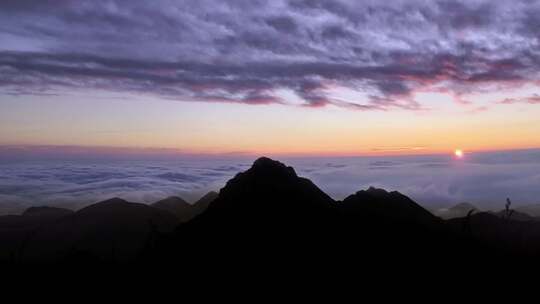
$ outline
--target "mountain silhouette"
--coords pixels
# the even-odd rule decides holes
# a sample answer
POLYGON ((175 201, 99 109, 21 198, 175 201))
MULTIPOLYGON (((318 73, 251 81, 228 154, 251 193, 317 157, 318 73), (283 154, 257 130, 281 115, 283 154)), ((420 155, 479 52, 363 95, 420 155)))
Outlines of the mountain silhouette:
POLYGON ((5 229, 32 229, 36 227, 44 224, 72 214, 74 213, 74 211, 67 209, 43 206, 41 207, 31 207, 27 209, 20 215, 10 215, 0 216, 0 230, 5 229))
MULTIPOLYGON (((530 215, 524 212, 513 210, 511 214, 510 219, 514 221, 539 221, 540 219, 530 215)), ((500 210, 502 211, 494 212, 489 212, 499 217, 504 218, 509 215, 506 214, 506 210, 500 210)))
POLYGON ((365 219, 376 219, 378 222, 382 220, 395 223, 402 222, 410 222, 428 224, 432 224, 437 222, 437 218, 428 211, 406 196, 396 191, 388 192, 386 190, 370 187, 369 189, 360 191, 348 197, 338 204, 343 213, 349 216, 361 217, 365 219))
POLYGON ((245 260, 270 259, 287 264, 293 262, 303 264, 312 262, 320 264, 322 260, 329 259, 336 262, 342 258, 356 260, 392 255, 397 251, 407 249, 411 258, 417 253, 419 258, 438 252, 447 251, 451 244, 443 245, 448 239, 442 221, 402 194, 373 188, 353 194, 341 202, 336 202, 309 180, 298 176, 294 169, 276 161, 263 157, 255 161, 247 171, 239 173, 220 190, 218 198, 213 201, 205 213, 177 228, 175 246, 163 248, 160 255, 173 252, 175 257, 191 260, 203 257, 204 261, 215 261, 210 252, 220 252, 220 259, 239 262, 240 257, 245 260), (251 252, 248 257, 244 252, 251 252))
POLYGON ((534 257, 534 261, 540 254, 540 222, 533 220, 513 220, 512 217, 508 218, 501 216, 502 213, 480 212, 471 215, 469 218, 455 218, 447 221, 447 225, 451 227, 456 231, 460 231, 467 226, 467 231, 473 239, 489 246, 491 253, 502 255, 518 256, 525 261, 527 257, 534 257))
POLYGON ((321 246, 332 239, 333 231, 338 228, 335 224, 338 215, 334 200, 329 197, 309 180, 298 176, 293 168, 276 161, 264 157, 257 159, 247 171, 239 173, 221 189, 217 198, 211 202, 206 211, 191 221, 181 225, 177 228, 174 242, 170 243, 170 247, 162 248, 160 255, 171 254, 176 258, 210 261, 217 261, 212 253, 219 252, 220 258, 235 261, 241 258, 247 260, 271 256, 278 258, 288 252, 287 259, 296 259, 311 252, 321 252, 329 249, 321 246), (243 252, 251 252, 251 256, 246 256, 243 252))
POLYGON ((198 207, 200 212, 199 213, 199 214, 205 211, 208 207, 219 195, 217 192, 213 191, 211 191, 206 194, 194 203, 193 205, 198 207))
MULTIPOLYGON (((442 218, 447 220, 466 217, 469 212, 472 211, 475 213, 481 213, 482 211, 473 205, 469 203, 461 203, 447 209, 439 209, 434 211, 434 214, 442 218)), ((532 221, 539 220, 538 218, 528 213, 527 210, 533 210, 534 207, 525 206, 512 211, 511 219, 517 221, 532 221)), ((484 212, 503 218, 507 216, 506 210, 502 210, 498 211, 488 211, 484 212)))
POLYGON ((192 205, 191 213, 192 215, 191 219, 192 219, 198 216, 206 211, 212 202, 213 202, 217 199, 219 195, 217 192, 211 191, 206 194, 198 200, 192 205))
POLYGON ((441 220, 406 196, 396 191, 390 192, 372 187, 366 190, 361 190, 337 203, 340 213, 339 221, 340 231, 339 235, 342 239, 338 244, 350 259, 361 257, 368 259, 392 261, 395 253, 400 251, 400 259, 412 261, 428 261, 434 256, 445 256, 450 254, 459 255, 460 244, 450 236, 450 232, 441 220), (361 244, 362 249, 352 246, 361 244))
POLYGON ((174 229, 179 221, 172 213, 142 204, 128 202, 118 198, 114 198, 84 208, 69 216, 63 218, 40 229, 29 241, 23 257, 30 260, 55 260, 65 258, 70 255, 83 254, 101 259, 116 260, 131 260, 135 259, 152 232, 166 232, 174 229))
POLYGON ((206 212, 199 217, 198 221, 223 221, 239 223, 249 223, 253 225, 275 225, 276 221, 292 223, 316 219, 321 216, 326 217, 333 210, 334 200, 322 191, 309 180, 298 176, 293 168, 284 165, 283 163, 263 157, 255 161, 250 169, 237 175, 226 183, 225 187, 220 190, 219 195, 209 206, 206 212))
POLYGON ((174 196, 166 198, 155 203, 151 204, 152 207, 167 211, 177 216, 181 222, 187 222, 192 218, 191 214, 191 210, 192 206, 180 197, 174 196))
POLYGON ((540 204, 530 204, 532 205, 528 205, 515 208, 516 211, 524 213, 534 217, 540 217, 540 204))
POLYGON ((70 215, 74 213, 72 210, 45 206, 41 207, 31 207, 26 210, 20 215, 12 215, 0 216, 0 260, 5 259, 19 259, 20 255, 20 251, 23 247, 26 241, 39 229, 59 219, 70 215))
POLYGON ((22 214, 22 216, 30 217, 53 218, 58 218, 72 214, 74 211, 67 209, 54 207, 44 206, 40 206, 38 207, 31 207, 25 210, 22 214))
POLYGON ((176 215, 181 223, 187 222, 205 211, 208 207, 211 202, 217 198, 218 194, 215 192, 209 192, 195 203, 191 204, 187 202, 181 198, 176 196, 169 197, 165 199, 159 201, 150 205, 153 207, 164 210, 176 215))

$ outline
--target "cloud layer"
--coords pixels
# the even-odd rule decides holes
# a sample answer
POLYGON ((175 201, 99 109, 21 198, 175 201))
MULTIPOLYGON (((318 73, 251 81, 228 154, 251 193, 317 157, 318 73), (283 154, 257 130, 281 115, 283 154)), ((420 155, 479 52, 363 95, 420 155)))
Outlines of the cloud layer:
MULTIPOLYGON (((284 159, 285 163, 294 166, 299 175, 310 178, 322 189, 336 199, 342 199, 359 190, 374 186, 402 192, 428 208, 446 207, 466 201, 484 209, 501 209, 509 196, 516 205, 540 203, 540 150, 471 154, 461 161, 445 156, 362 157, 358 158, 304 158, 284 159)), ((76 209, 95 202, 113 197, 119 197, 132 201, 150 203, 171 195, 178 195, 193 202, 208 191, 219 189, 238 172, 246 170, 254 159, 241 159, 199 160, 193 158, 188 159, 147 161, 119 160, 26 161, 0 163, 0 214, 21 212, 30 206, 50 205, 76 209)))
POLYGON ((50 205, 73 209, 77 209, 87 205, 113 197, 119 197, 131 201, 146 203, 151 203, 169 196, 180 196, 189 201, 195 201, 209 191, 219 189, 225 181, 233 177, 236 173, 245 169, 243 165, 233 162, 213 161, 209 163, 194 160, 186 161, 109 161, 105 160, 97 161, 80 160, 76 161, 52 161, 48 160, 0 164, 0 213, 18 213, 31 206, 50 205))
POLYGON ((335 159, 325 162, 316 159, 293 162, 302 174, 309 177, 326 192, 337 199, 341 199, 359 190, 372 186, 399 191, 409 196, 422 205, 431 209, 452 206, 461 202, 468 202, 486 210, 498 210, 503 208, 505 200, 508 196, 516 205, 539 204, 540 200, 540 150, 526 150, 522 151, 469 154, 462 161, 449 156, 415 156, 393 157, 335 159))
MULTIPOLYGON (((274 1, 174 1, 170 0, 142 1, 99 0, 93 1, 58 0, 54 1, 21 0, 9 0, 0 2, 0 92, 7 94, 61 94, 67 90, 92 89, 149 94, 169 99, 254 104, 291 103, 314 107, 332 105, 361 110, 388 110, 397 109, 420 110, 427 107, 413 99, 413 93, 422 90, 451 93, 460 102, 469 103, 461 97, 471 93, 530 85, 539 86, 540 79, 539 1, 526 0, 506 1, 369 1, 278 0, 274 1), (339 97, 335 91, 343 88, 357 92, 359 96, 339 97), (295 94, 297 102, 285 97, 289 93, 295 94)), ((518 100, 500 100, 500 103, 534 103, 538 96, 526 96, 518 100)))

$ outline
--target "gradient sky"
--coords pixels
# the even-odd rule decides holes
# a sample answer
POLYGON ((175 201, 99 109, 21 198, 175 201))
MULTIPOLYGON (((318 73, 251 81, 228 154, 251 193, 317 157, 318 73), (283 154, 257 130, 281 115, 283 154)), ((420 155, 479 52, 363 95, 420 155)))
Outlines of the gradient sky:
POLYGON ((0 146, 83 146, 178 149, 190 153, 314 154, 332 155, 446 153, 458 148, 466 151, 540 148, 540 1, 525 0, 505 1, 322 1, 317 0, 237 1, 128 1, 110 0, 76 1, 5 0, 0 2, 0 146))

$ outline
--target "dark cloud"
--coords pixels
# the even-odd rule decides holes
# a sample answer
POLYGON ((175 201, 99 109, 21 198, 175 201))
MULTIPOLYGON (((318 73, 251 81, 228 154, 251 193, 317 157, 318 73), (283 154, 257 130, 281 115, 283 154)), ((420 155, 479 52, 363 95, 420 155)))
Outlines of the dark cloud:
POLYGON ((471 28, 489 27, 496 19, 496 8, 488 2, 480 2, 476 3, 473 1, 463 2, 452 0, 447 1, 441 1, 437 2, 438 7, 441 12, 444 12, 447 18, 443 19, 437 19, 436 21, 439 25, 443 24, 452 29, 461 30, 471 28))
POLYGON ((0 2, 0 93, 14 95, 39 94, 60 94, 66 90, 91 89, 150 94, 178 100, 245 103, 254 104, 290 103, 279 94, 280 90, 290 90, 302 100, 305 106, 335 105, 358 110, 424 109, 411 98, 415 90, 437 87, 459 94, 481 90, 490 85, 505 85, 540 81, 540 52, 537 17, 540 7, 539 1, 519 0, 510 2, 481 0, 465 1, 446 0, 440 1, 324 1, 320 0, 236 1, 182 1, 160 0, 151 2, 109 0, 85 1, 69 1, 8 0, 0 2), (366 100, 337 100, 329 88, 343 87, 364 93, 366 100))
POLYGON ((286 16, 278 16, 276 17, 272 17, 267 19, 266 21, 268 25, 269 25, 278 31, 286 34, 289 33, 294 33, 297 29, 298 27, 296 23, 293 18, 286 16))
POLYGON ((324 28, 321 33, 322 38, 326 40, 333 40, 348 39, 352 38, 353 34, 350 32, 344 27, 340 25, 331 25, 329 26, 324 28))

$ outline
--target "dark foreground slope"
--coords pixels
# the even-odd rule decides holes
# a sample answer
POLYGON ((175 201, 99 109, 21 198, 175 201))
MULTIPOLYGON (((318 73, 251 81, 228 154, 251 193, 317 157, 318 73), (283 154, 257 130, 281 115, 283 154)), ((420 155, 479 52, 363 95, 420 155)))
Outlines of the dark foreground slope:
POLYGON ((0 261, 12 261, 19 260, 25 245, 35 232, 48 226, 61 218, 71 215, 73 211, 66 209, 50 207, 31 207, 20 215, 14 215, 0 216, 0 261))
POLYGON ((517 213, 517 217, 506 218, 501 216, 501 212, 496 213, 480 212, 469 217, 452 219, 447 221, 447 225, 452 228, 455 232, 463 231, 473 239, 489 243, 493 251, 497 252, 501 255, 509 257, 516 257, 519 259, 511 261, 514 263, 519 262, 537 264, 540 259, 540 221, 536 218, 517 213))

